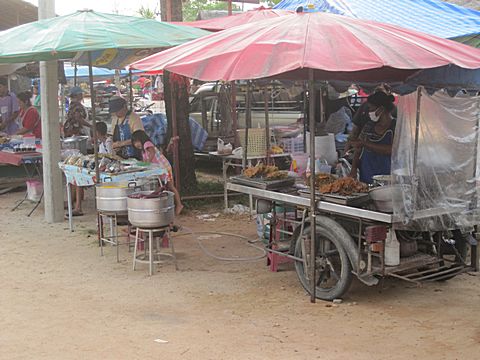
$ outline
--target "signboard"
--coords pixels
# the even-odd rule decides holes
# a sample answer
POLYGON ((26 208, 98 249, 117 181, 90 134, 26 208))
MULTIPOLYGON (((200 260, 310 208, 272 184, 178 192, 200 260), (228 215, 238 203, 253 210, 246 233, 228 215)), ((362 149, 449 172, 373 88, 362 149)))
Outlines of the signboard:
POLYGON ((259 4, 260 2, 260 0, 218 0, 220 1, 229 2, 242 3, 259 4))

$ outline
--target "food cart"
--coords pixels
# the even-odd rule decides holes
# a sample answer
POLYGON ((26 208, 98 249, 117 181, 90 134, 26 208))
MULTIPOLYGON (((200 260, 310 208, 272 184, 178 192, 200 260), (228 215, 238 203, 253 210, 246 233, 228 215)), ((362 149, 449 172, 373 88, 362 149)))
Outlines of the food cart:
MULTIPOLYGON (((450 41, 389 25, 321 13, 298 13, 292 15, 227 30, 152 56, 130 65, 139 70, 163 69, 203 81, 279 78, 308 80, 309 104, 309 129, 315 129, 315 91, 320 87, 320 99, 328 84, 367 84, 371 86, 382 82, 410 84, 414 90, 420 85, 438 89, 468 85, 478 90, 480 83, 478 75, 480 51, 450 41), (249 66, 237 66, 241 62, 249 66), (349 46, 336 46, 341 43, 349 46)), ((275 231, 270 231, 269 251, 293 259, 301 283, 310 293, 312 302, 317 298, 331 300, 344 294, 354 274, 361 281, 369 285, 377 284, 380 277, 391 275, 415 282, 447 279, 470 268, 478 269, 474 223, 478 220, 476 200, 477 161, 470 160, 470 201, 463 201, 461 206, 443 209, 443 205, 423 209, 423 214, 417 211, 417 198, 424 193, 419 180, 429 178, 417 171, 421 168, 419 145, 425 136, 420 131, 421 95, 423 90, 420 86, 417 91, 418 97, 410 129, 413 151, 407 158, 407 171, 398 174, 398 186, 409 193, 405 217, 397 218, 395 213, 390 214, 371 209, 367 205, 355 206, 348 203, 334 203, 316 194, 315 176, 311 176, 310 191, 303 197, 291 188, 272 189, 231 182, 226 185, 228 190, 241 192, 269 202, 266 208, 273 213, 272 228, 277 220, 275 203, 283 203, 303 210, 301 218, 292 235, 292 250, 285 253, 274 248, 275 231), (397 234, 406 238, 422 240, 426 250, 406 258, 398 265, 387 267, 385 263, 386 238, 391 239, 397 234), (419 222, 418 214, 440 218, 457 213, 468 218, 460 227, 445 227, 439 230, 436 226, 446 224, 441 221, 433 222, 434 226, 413 231, 401 229, 396 225, 419 222), (466 265, 464 253, 455 246, 456 241, 471 244, 471 263, 466 265), (446 246, 453 252, 453 259, 447 257, 446 246), (473 231, 462 233, 463 226, 473 231)), ((467 137, 478 153, 478 123, 471 127, 473 138, 467 137)), ((315 136, 310 136, 310 159, 315 159, 315 136)), ((320 121, 324 121, 324 106, 320 100, 320 121)))

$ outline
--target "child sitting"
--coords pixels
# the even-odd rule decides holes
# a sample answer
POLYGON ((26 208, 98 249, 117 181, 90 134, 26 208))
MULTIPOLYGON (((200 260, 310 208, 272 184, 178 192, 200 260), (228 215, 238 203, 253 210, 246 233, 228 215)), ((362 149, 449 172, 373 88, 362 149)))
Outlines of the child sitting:
POLYGON ((173 177, 172 168, 168 160, 154 144, 150 140, 147 134, 142 130, 137 130, 132 134, 131 139, 133 147, 137 149, 142 151, 143 160, 147 162, 162 165, 168 171, 167 180, 167 189, 174 193, 174 196, 176 208, 176 215, 180 214, 184 206, 183 205, 178 191, 175 187, 173 183, 173 177))
POLYGON ((99 144, 98 151, 100 153, 109 154, 113 154, 113 141, 111 137, 107 135, 107 126, 105 122, 100 122, 96 123, 96 131, 97 139, 99 144))

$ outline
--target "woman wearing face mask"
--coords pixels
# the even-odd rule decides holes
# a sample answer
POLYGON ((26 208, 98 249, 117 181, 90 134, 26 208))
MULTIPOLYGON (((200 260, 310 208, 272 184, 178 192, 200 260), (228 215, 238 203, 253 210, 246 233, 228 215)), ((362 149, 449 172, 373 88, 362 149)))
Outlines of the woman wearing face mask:
POLYGON ((378 92, 368 97, 369 116, 370 120, 364 127, 358 139, 351 142, 351 146, 355 148, 355 155, 352 167, 351 177, 356 177, 358 169, 360 173, 360 181, 367 183, 373 183, 372 177, 376 175, 388 175, 391 171, 391 158, 392 146, 396 122, 392 115, 394 108, 394 97, 383 92, 378 92))

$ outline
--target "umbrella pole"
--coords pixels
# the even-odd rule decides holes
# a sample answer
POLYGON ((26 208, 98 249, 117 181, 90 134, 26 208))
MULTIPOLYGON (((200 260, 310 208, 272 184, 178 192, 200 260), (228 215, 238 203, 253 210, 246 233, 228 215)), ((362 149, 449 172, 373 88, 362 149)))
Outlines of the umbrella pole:
POLYGON ((238 144, 237 139, 238 120, 237 119, 237 105, 236 98, 237 90, 235 81, 231 81, 231 113, 234 141, 234 148, 236 148, 238 144))
POLYGON ((244 170, 247 166, 248 152, 248 141, 249 129, 251 126, 251 85, 249 81, 247 82, 246 95, 246 107, 245 111, 246 111, 245 117, 246 115, 245 139, 243 153, 243 168, 244 170))
MULTIPOLYGON (((310 301, 315 304, 316 298, 315 260, 316 254, 316 210, 315 187, 315 97, 315 86, 313 69, 309 69, 309 119, 310 141, 310 217, 310 270, 309 268, 310 278, 311 296, 310 301)), ((322 91, 320 88, 320 94, 322 97, 322 91)), ((323 109, 320 103, 322 113, 323 109)))
POLYGON ((270 137, 269 116, 269 111, 268 90, 268 85, 265 85, 264 94, 264 100, 265 120, 265 126, 266 142, 266 146, 267 164, 271 163, 270 162, 270 137))
POLYGON ((77 73, 78 69, 77 66, 77 62, 75 62, 74 65, 74 86, 77 86, 77 73))
POLYGON ((98 158, 98 147, 96 129, 96 114, 95 103, 96 99, 95 94, 93 82, 93 76, 92 57, 91 52, 88 52, 89 81, 91 98, 91 102, 92 124, 93 139, 94 145, 94 151, 95 167, 97 183, 101 182, 100 178, 100 174, 98 158))
POLYGON ((130 108, 133 112, 133 87, 132 76, 132 72, 130 68, 129 70, 129 84, 130 82, 129 95, 130 108))
POLYGON ((417 101, 416 108, 415 131, 414 145, 413 164, 413 189, 412 187, 413 193, 413 200, 412 198, 413 206, 413 211, 415 211, 418 186, 417 168, 418 158, 419 137, 420 125, 421 104, 422 92, 422 88, 420 85, 417 89, 417 101))

